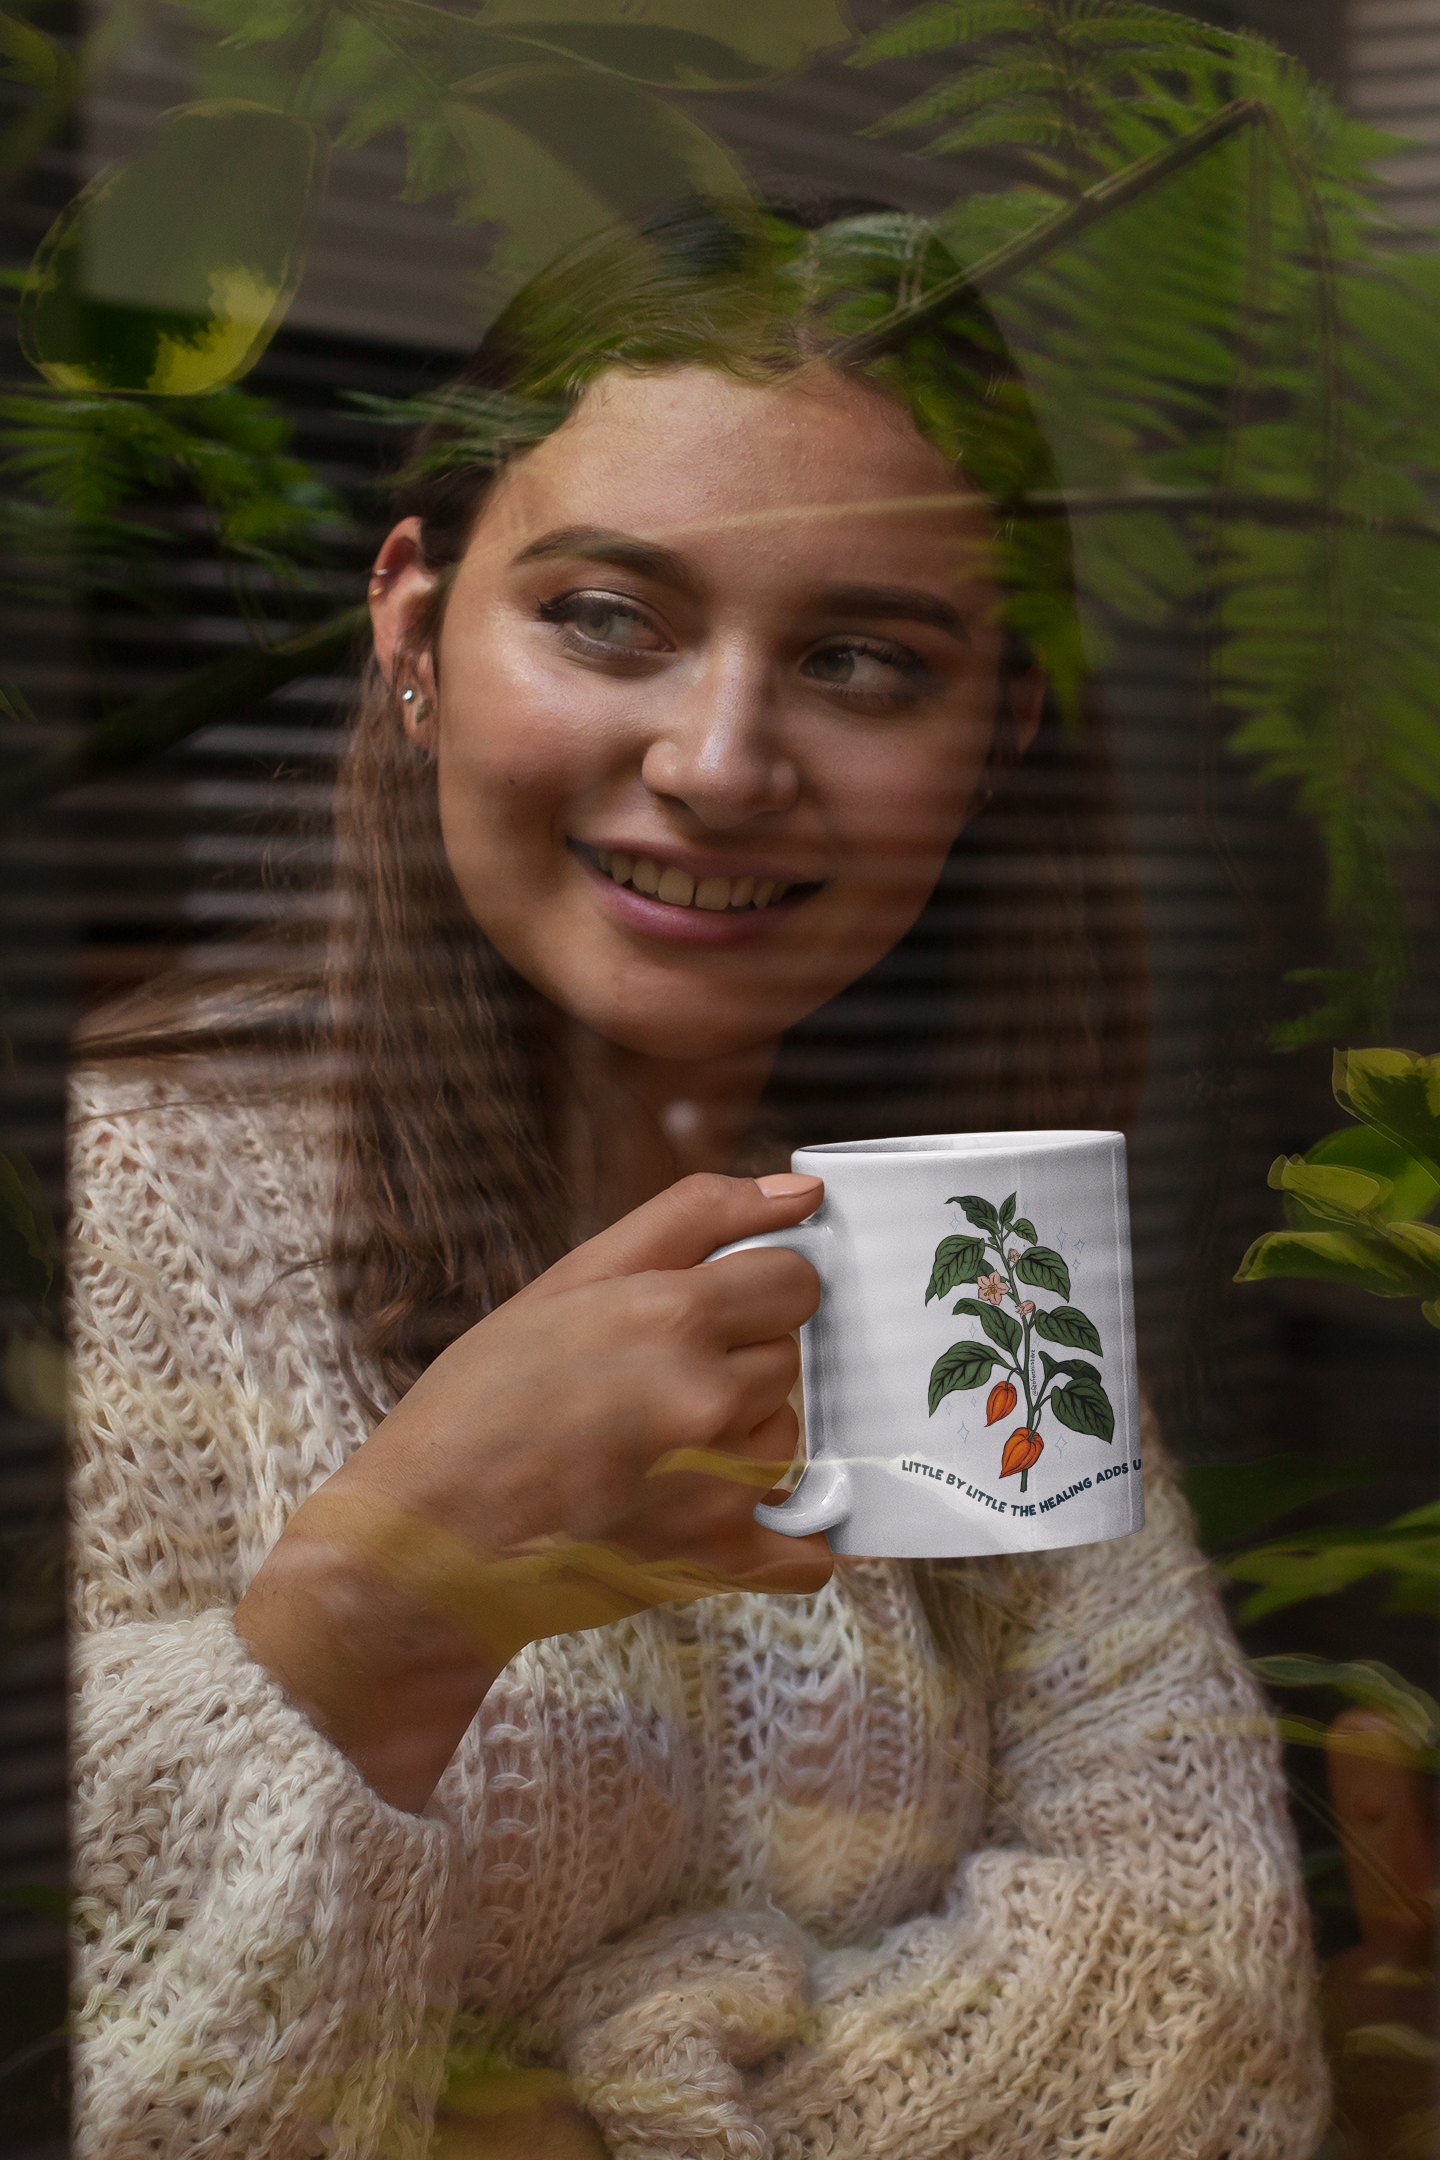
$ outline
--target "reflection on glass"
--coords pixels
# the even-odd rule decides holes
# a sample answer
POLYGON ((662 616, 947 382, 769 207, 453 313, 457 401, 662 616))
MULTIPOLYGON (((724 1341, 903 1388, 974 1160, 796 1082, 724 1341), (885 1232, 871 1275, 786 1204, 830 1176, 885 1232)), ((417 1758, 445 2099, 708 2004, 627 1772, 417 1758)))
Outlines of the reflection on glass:
MULTIPOLYGON (((287 833, 264 927, 92 1014, 77 1043, 71 1180, 78 2152, 759 2154, 1316 2151, 1331 2113, 1307 1912, 1274 1727, 1222 1613, 1154 1419, 1146 1427, 1146 1528, 1121 1543, 957 1563, 841 1559, 754 1521, 802 1447, 793 1338, 820 1296, 809 1262, 778 1248, 699 1265, 719 1244, 804 1220, 823 1192, 787 1166, 798 1143, 1055 1126, 1136 1129, 1155 1019, 1148 1112, 1185 1070, 1139 782, 1104 694, 1124 652, 1177 641, 1200 679, 1197 820, 1259 951, 1267 934, 1233 839, 1249 789, 1279 787, 1322 872, 1303 931, 1243 974, 1229 1059, 1385 1040, 1415 968, 1406 879, 1436 798, 1431 252, 1394 246, 1371 204, 1376 142, 1271 46, 1122 1, 844 15, 835 5, 449 10, 390 0, 267 12, 193 0, 148 18, 28 9, 0 31, 18 102, 5 155, 22 191, 114 85, 151 72, 183 91, 61 206, 19 284, 18 359, 4 401, 13 591, 24 605, 163 619, 200 533, 245 643, 58 735, 17 678, 5 808, 28 817, 365 656, 331 804, 272 787, 256 811, 287 833), (390 515, 297 441, 280 369, 354 158, 399 150, 416 232, 483 230, 463 302, 485 333, 463 367, 416 354, 326 398, 331 423, 387 445, 390 515), (927 217, 750 173, 742 145, 780 77, 804 69, 865 99, 871 135, 955 176, 927 217)), ((1255 1638, 1259 1678, 1356 1704, 1332 1724, 1286 1712, 1285 1737, 1330 1751, 1330 1842, 1349 1871, 1359 1943, 1332 1962, 1327 2007, 1340 2099, 1328 2160, 1424 2140, 1434 1704, 1415 1678, 1331 1632, 1255 1638)), ((1150 1380, 1182 1442, 1212 1284, 1303 1279, 1398 1298, 1411 1360, 1440 1299, 1435 1060, 1354 1046, 1336 1060, 1344 1135, 1287 1122, 1272 1177, 1288 1216, 1246 1213, 1228 1137, 1197 1170, 1185 1307, 1150 1380)), ((1405 1611, 1433 1609, 1434 1505, 1342 1532, 1262 1532, 1364 1475, 1292 1446, 1260 1463, 1192 1469, 1185 1486, 1251 1624, 1384 1572, 1405 1611)), ((39 1427, 58 1408, 57 1257, 43 1164, 5 1157, 10 1398, 39 1427)), ((987 1399, 1013 1485, 1040 1475, 1029 1362, 987 1399)), ((978 1272, 950 1284, 985 1337, 1035 1318, 1013 1279, 978 1272)), ((1136 1179, 1138 1292, 1160 1279, 1143 1126, 1136 1179)))

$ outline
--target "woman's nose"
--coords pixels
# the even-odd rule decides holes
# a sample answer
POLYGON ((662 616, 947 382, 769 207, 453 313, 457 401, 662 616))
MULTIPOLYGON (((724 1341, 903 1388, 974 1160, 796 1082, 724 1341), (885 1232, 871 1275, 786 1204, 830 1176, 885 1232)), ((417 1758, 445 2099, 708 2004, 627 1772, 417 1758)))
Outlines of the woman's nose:
POLYGON ((732 828, 756 816, 790 809, 799 795, 799 773, 780 736, 774 687, 767 668, 757 659, 715 656, 671 706, 644 753, 640 777, 651 794, 683 804, 700 823, 717 830, 732 828))

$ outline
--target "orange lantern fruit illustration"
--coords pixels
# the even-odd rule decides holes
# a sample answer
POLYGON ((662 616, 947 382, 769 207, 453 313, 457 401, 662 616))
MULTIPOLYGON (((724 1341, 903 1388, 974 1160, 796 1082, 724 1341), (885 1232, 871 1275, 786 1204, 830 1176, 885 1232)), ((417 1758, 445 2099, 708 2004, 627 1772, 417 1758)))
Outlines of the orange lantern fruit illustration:
POLYGON ((1043 1450, 1043 1443, 1038 1433, 1028 1427, 1016 1428, 1006 1442, 1002 1456, 1000 1475, 1004 1477, 1025 1473, 1034 1465, 1043 1450))
POLYGON ((1010 1415, 1015 1408, 1018 1398, 1014 1385, 1008 1381, 998 1381, 990 1391, 987 1402, 987 1427, 1010 1415))

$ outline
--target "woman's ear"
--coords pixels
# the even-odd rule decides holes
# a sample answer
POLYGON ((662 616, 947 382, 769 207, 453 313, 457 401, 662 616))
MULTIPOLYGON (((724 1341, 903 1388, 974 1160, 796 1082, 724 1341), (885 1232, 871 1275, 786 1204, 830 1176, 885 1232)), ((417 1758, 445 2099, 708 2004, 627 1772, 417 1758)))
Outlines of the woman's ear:
POLYGON ((1033 663, 1021 671, 1002 675, 995 728, 988 759, 968 815, 976 815, 987 807, 1006 773, 1020 763, 1031 745, 1040 726, 1048 683, 1042 665, 1033 663))
POLYGON ((401 699, 405 730, 417 747, 433 748, 435 691, 433 659, 428 650, 408 645, 419 614, 434 592, 437 576, 423 565, 420 546, 421 520, 411 516, 395 526, 384 541, 372 570, 368 593, 376 661, 395 695, 401 699))

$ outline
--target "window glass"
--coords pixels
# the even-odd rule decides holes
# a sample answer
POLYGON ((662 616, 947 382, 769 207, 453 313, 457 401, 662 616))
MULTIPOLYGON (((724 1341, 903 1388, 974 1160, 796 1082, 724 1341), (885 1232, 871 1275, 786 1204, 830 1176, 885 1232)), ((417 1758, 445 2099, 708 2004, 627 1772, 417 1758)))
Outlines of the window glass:
POLYGON ((1257 2152, 1370 2160, 1434 2143, 1436 1352, 1440 1341, 1435 131, 1440 5, 1151 7, 1120 0, 564 0, 10 0, 0 18, 4 233, 3 1082, 4 1613, 0 2095, 24 2152, 319 2155, 1257 2152))

